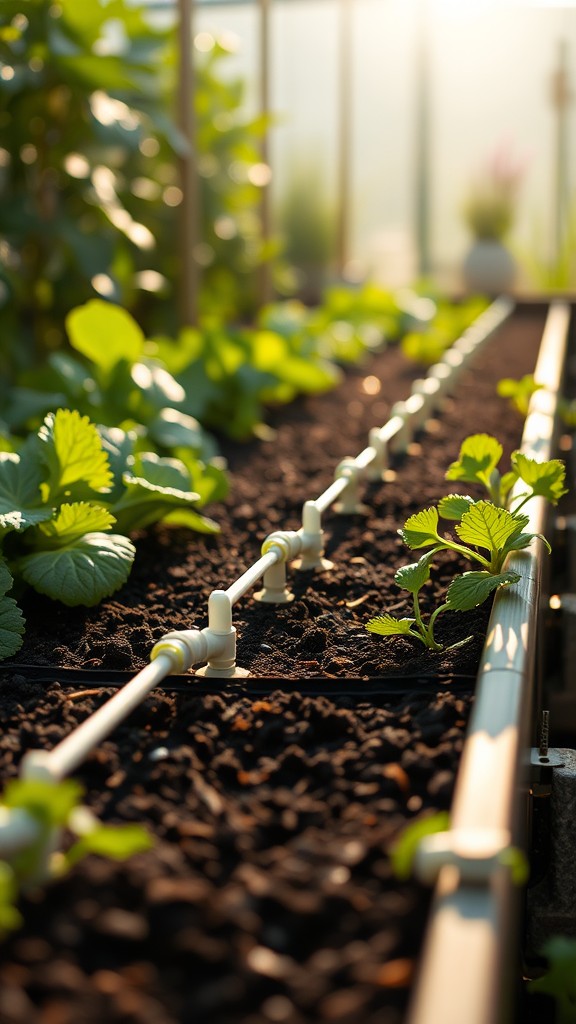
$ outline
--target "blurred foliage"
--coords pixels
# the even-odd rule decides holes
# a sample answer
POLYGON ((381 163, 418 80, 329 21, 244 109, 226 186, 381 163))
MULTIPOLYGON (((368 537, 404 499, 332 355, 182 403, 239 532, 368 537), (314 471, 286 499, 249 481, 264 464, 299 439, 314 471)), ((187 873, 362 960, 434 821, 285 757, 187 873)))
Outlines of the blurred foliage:
MULTIPOLYGON (((177 330, 174 295, 179 273, 177 238, 180 200, 178 159, 187 149, 172 120, 177 64, 173 31, 148 23, 144 9, 124 0, 60 0, 31 0, 24 6, 15 0, 4 0, 0 6, 0 284, 0 369, 4 375, 64 343, 63 317, 72 308, 98 293, 129 308, 150 329, 154 323, 177 330)), ((262 121, 242 116, 243 82, 223 76, 221 68, 230 52, 217 42, 198 58, 196 97, 203 241, 196 256, 203 269, 202 308, 235 317, 254 308, 253 270, 264 257, 258 208, 268 170, 258 162, 262 121)))
POLYGON ((288 184, 278 212, 283 257, 295 275, 294 286, 298 294, 303 300, 317 303, 327 282, 329 270, 334 261, 335 241, 335 211, 326 196, 324 182, 317 166, 295 167, 289 176, 288 184))

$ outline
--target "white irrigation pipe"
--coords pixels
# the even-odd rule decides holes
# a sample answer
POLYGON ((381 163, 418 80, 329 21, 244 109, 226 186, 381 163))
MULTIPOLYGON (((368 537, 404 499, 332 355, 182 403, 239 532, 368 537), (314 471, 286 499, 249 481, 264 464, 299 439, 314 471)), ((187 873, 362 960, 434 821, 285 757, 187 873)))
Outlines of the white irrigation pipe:
MULTIPOLYGON (((363 475, 377 479, 387 467, 389 445, 395 440, 398 450, 405 450, 413 433, 453 385, 456 375, 511 312, 514 304, 509 299, 498 299, 455 344, 460 347, 447 352, 442 362, 431 369, 429 377, 414 384, 415 391, 404 403, 397 403, 388 422, 370 432, 369 445, 355 458, 343 459, 336 470, 336 479, 319 497, 304 504, 301 528, 297 531, 276 531, 263 542, 261 558, 226 590, 213 590, 208 603, 208 626, 203 629, 179 630, 168 633, 153 648, 150 663, 116 694, 51 751, 31 751, 22 760, 22 776, 60 780, 75 770, 95 747, 165 678, 173 672, 184 672, 196 664, 207 663, 196 673, 221 677, 248 675, 236 665, 236 631, 232 623, 232 606, 262 577, 264 586, 256 597, 265 602, 284 603, 293 598, 286 586, 286 561, 296 559, 295 567, 307 570, 332 566, 323 556, 322 512, 339 499, 338 511, 346 514, 364 510, 358 499, 358 486, 363 475)), ((0 820, 0 853, 27 845, 36 827, 27 817, 10 813, 6 821, 0 820)))
MULTIPOLYGON (((427 883, 439 879, 408 1024, 491 1024, 502 1019, 509 1001, 517 942, 515 929, 517 910, 509 868, 504 865, 519 827, 518 796, 524 750, 530 743, 529 732, 542 555, 542 543, 536 540, 528 550, 514 553, 506 565, 522 574, 514 589, 502 589, 496 594, 478 678, 475 704, 459 768, 449 831, 426 838, 419 848, 415 868, 427 883)), ((543 388, 533 394, 523 435, 522 452, 545 461, 553 456, 557 406, 566 352, 570 312, 569 304, 557 303, 550 307, 534 377, 543 388)), ((546 506, 543 498, 533 498, 524 510, 529 515, 528 532, 538 533, 544 530, 546 506)), ((521 480, 515 489, 517 497, 522 489, 521 480)))

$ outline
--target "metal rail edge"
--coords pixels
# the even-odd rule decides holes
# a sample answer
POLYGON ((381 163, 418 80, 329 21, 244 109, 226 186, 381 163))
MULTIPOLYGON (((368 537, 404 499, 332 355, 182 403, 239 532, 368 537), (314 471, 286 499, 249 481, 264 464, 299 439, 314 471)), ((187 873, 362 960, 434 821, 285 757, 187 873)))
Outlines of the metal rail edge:
MULTIPOLYGON (((535 662, 543 545, 536 540, 527 551, 514 553, 507 565, 523 575, 516 587, 501 590, 495 598, 477 681, 476 697, 457 777, 449 831, 432 843, 420 866, 436 873, 437 881, 416 982, 406 1024, 498 1024, 508 1019, 513 996, 513 972, 518 963, 519 895, 502 854, 520 842, 520 789, 523 755, 531 740, 535 662)), ((534 376, 541 389, 533 394, 525 424, 521 451, 542 461, 554 456, 556 411, 566 357, 571 305, 555 301, 549 308, 534 376)), ((524 509, 530 516, 528 531, 543 532, 547 509, 543 498, 534 498, 524 509)))

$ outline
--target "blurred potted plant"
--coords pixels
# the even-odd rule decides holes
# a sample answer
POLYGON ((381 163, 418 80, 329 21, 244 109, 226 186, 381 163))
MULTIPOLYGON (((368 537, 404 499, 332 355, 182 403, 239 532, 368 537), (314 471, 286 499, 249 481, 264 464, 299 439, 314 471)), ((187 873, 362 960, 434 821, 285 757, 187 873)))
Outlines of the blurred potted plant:
POLYGON ((523 166, 511 158, 507 151, 499 148, 483 171, 472 184, 463 208, 463 216, 473 237, 473 242, 464 260, 463 273, 465 284, 470 291, 480 292, 490 295, 508 291, 513 285, 516 274, 516 263, 506 244, 506 239, 514 223, 519 188, 523 172, 523 166))

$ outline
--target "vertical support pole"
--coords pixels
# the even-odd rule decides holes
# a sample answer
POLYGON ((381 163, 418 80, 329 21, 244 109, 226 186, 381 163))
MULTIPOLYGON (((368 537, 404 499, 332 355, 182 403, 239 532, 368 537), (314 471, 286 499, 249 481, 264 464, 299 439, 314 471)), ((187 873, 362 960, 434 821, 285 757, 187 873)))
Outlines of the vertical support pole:
POLYGON ((557 67, 552 80, 552 100, 556 113, 555 136, 555 166, 554 171, 555 185, 554 208, 554 232, 555 260, 560 264, 565 238, 569 199, 568 178, 568 109, 570 97, 568 74, 568 47, 566 39, 559 40, 557 67))
POLYGON ((352 0, 340 0, 339 29, 339 132, 337 168, 338 172, 337 201, 338 214, 337 227, 337 269, 340 277, 344 277, 349 256, 351 209, 351 169, 352 133, 352 0))
POLYGON ((429 105, 430 85, 429 62, 429 21, 427 0, 421 0, 418 10, 417 38, 415 68, 416 72, 415 151, 415 224, 419 274, 424 277, 430 272, 431 266, 429 229, 430 209, 430 143, 429 122, 430 112, 429 105))
POLYGON ((187 150, 180 158, 179 163, 182 200, 180 223, 180 262, 179 301, 181 321, 184 326, 196 325, 198 317, 199 269, 195 254, 200 238, 200 183, 198 173, 196 144, 195 77, 193 47, 193 15, 195 0, 178 0, 179 22, 178 31, 179 72, 177 101, 178 107, 177 116, 178 126, 187 143, 187 150))
MULTIPOLYGON (((261 159, 264 164, 270 166, 270 139, 269 134, 270 98, 270 0, 259 0, 259 39, 260 61, 260 86, 259 90, 260 112, 265 123, 261 144, 261 159)), ((264 184, 261 190, 261 204, 260 209, 263 247, 268 251, 271 238, 271 184, 264 184)), ((272 299, 271 261, 266 257, 259 267, 259 299, 261 306, 269 303, 272 299)))

